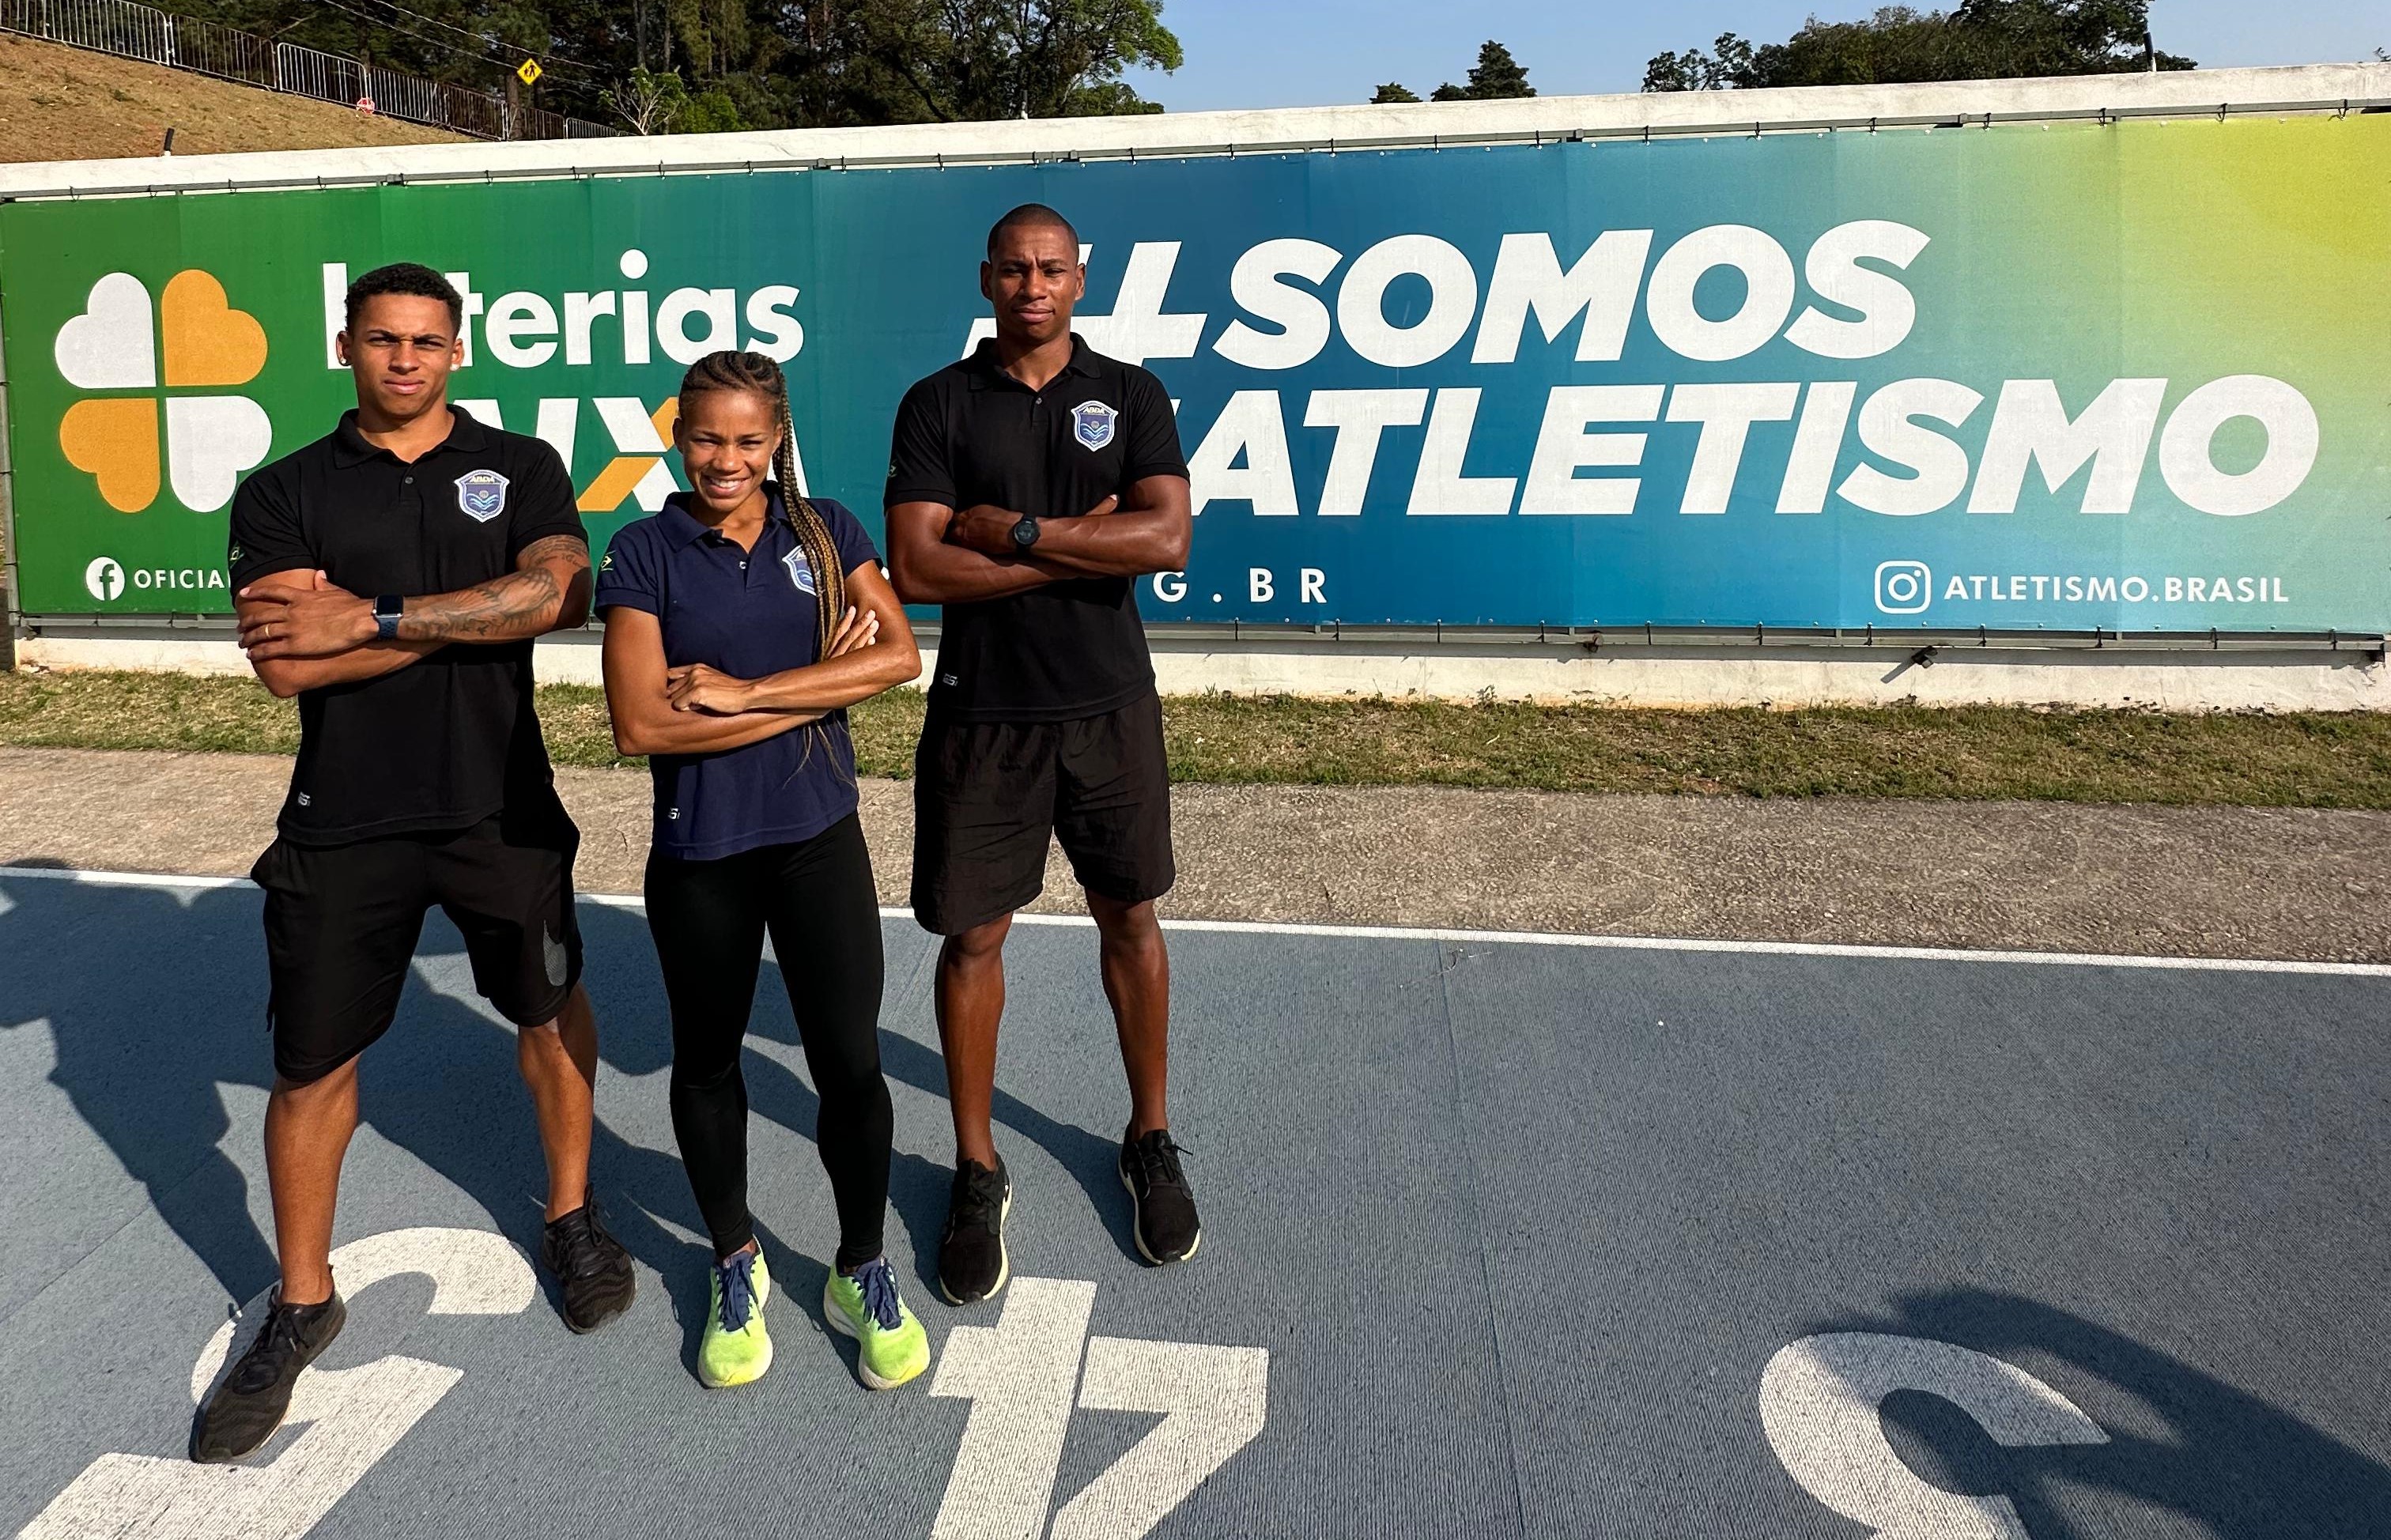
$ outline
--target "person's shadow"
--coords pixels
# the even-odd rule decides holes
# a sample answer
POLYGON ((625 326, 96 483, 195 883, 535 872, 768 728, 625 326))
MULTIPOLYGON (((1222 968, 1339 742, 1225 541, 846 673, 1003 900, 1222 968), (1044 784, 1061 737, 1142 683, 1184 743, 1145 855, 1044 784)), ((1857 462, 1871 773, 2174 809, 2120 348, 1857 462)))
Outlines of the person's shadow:
MULTIPOLYGON (((53 1081, 146 1191, 154 1208, 236 1303, 253 1298, 279 1275, 269 1239, 251 1219, 249 1180, 221 1146, 231 1125, 220 1086, 271 1090, 272 1071, 258 895, 243 887, 185 889, 0 875, 0 1023, 47 1022, 54 1044, 53 1081)), ((368 1053, 360 1079, 360 1122, 447 1179, 486 1210, 500 1233, 536 1258, 543 1228, 546 1167, 517 1068, 514 1030, 416 977, 409 981, 398 1024, 368 1053)), ((601 1118, 593 1132, 592 1174, 609 1224, 631 1252, 675 1284, 675 1300, 686 1316, 686 1279, 695 1276, 703 1316, 704 1246, 690 1246, 655 1221, 659 1215, 686 1231, 700 1226, 679 1159, 623 1139, 601 1118)), ((653 1006, 629 997, 600 1023, 606 1063, 629 1073, 647 1073, 666 1061, 660 994, 653 1006)), ((422 950, 435 968, 462 944, 436 914, 427 925, 422 950)), ((613 958, 602 968, 616 988, 638 977, 613 958)))
MULTIPOLYGON (((1905 1297, 1890 1320, 1837 1321, 1818 1329, 1887 1332, 1952 1342, 2028 1368, 2053 1357, 2073 1372, 2052 1383, 2103 1427, 2107 1443, 2002 1448, 1958 1407, 1922 1391, 1897 1391, 1881 1405, 1888 1436, 1911 1466, 1946 1490, 2005 1495, 2035 1540, 2091 1540, 2114 1531, 2091 1527, 2071 1492, 2096 1488, 2179 1514, 2218 1540, 2376 1540, 2391 1532, 2391 1470, 2379 1458, 2250 1393, 2130 1337, 2040 1301, 1995 1290, 1962 1288, 1905 1297)), ((2338 1401, 2383 1428, 2380 1355, 2369 1365, 2339 1360, 2338 1401)))
MULTIPOLYGON (((992 1096, 991 1114, 1002 1137, 1008 1129, 1040 1147, 1085 1190, 1110 1239, 1128 1257, 1138 1260, 1127 1196, 1119 1178, 1118 1141, 1052 1117, 1005 1089, 1001 1078, 992 1096)), ((893 1029, 898 1015, 918 1009, 926 1015, 937 946, 934 938, 910 979, 899 981, 892 948, 890 981, 884 1002, 881 1042, 884 1071, 889 1079, 943 1101, 948 1097, 944 1060, 939 1051, 893 1029)), ((953 1175, 953 1166, 900 1155, 891 1168, 891 1203, 904 1219, 914 1250, 914 1274, 933 1295, 937 1290, 937 1257, 953 1175)), ((796 1038, 785 1016, 758 1010, 756 1032, 794 1043, 796 1038)), ((809 1124, 789 1124, 805 1132, 809 1124)))
POLYGON ((237 890, 93 885, 64 878, 0 877, 0 1028, 17 1032, 46 1020, 54 1041, 55 1064, 49 1077, 148 1195, 150 1204, 236 1301, 249 1300, 278 1276, 275 1255, 250 1218, 248 1180, 219 1145, 231 1126, 219 1081, 267 1089, 270 1080, 256 896, 237 890))
MULTIPOLYGON (((219 1085, 271 1088, 259 897, 245 887, 163 889, 160 886, 0 876, 0 1025, 47 1020, 56 1047, 52 1080, 146 1192, 152 1205, 236 1303, 257 1296, 279 1273, 269 1240, 251 1219, 249 1180, 221 1146, 231 1124, 219 1085)), ((536 1126, 515 1067, 515 1032, 472 998, 460 942, 436 913, 430 919, 396 1026, 367 1054, 360 1080, 360 1121, 466 1192, 527 1255, 538 1256, 546 1178, 536 1126)), ((665 1278, 691 1368, 707 1306, 710 1247, 678 1156, 624 1138, 601 1114, 593 1132, 592 1175, 609 1225, 632 1254, 665 1278)), ((671 1062, 668 1016, 645 918, 614 906, 585 903, 578 908, 604 1073, 654 1077, 671 1062)), ((1131 1248, 1109 1140, 1053 1119, 1000 1091, 997 1118, 1046 1148, 1088 1188, 1123 1249, 1131 1248)), ((902 1153, 892 1162, 891 1198, 913 1242, 916 1275, 933 1294, 950 1169, 902 1153)), ((811 1141, 820 1105, 812 1087, 776 1058, 750 1050, 743 1059, 752 1112, 811 1141)), ((890 1077, 943 1099, 946 1082, 939 1055, 883 1025, 883 1061, 890 1077)), ((787 1298, 818 1294, 828 1262, 786 1240, 757 1216, 787 1298)), ((769 961, 760 976, 752 1034, 796 1045, 778 969, 769 961)))

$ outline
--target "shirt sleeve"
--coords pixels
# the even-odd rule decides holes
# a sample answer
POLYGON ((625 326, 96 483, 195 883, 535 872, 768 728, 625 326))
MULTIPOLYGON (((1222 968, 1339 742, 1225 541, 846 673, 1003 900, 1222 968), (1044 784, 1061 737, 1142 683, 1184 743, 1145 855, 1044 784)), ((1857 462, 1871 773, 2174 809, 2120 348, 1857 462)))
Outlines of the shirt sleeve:
POLYGON ((1170 400, 1159 379, 1143 368, 1129 370, 1129 388, 1124 392, 1130 418, 1128 451, 1124 463, 1124 484, 1153 476, 1168 475, 1185 478, 1189 475, 1170 400))
POLYGON ((533 440, 535 446, 521 469, 519 484, 510 488, 511 513, 508 551, 511 559, 536 541, 560 535, 570 536, 587 544, 588 536, 577 508, 572 480, 556 450, 543 441, 533 440))
POLYGON ((884 509, 909 502, 930 502, 951 508, 958 506, 956 486, 949 449, 943 407, 935 376, 911 386, 900 404, 893 430, 889 472, 884 498, 884 509))
POLYGON ((248 477, 238 488, 230 509, 227 555, 230 583, 234 591, 262 577, 282 572, 315 568, 318 562, 305 537, 303 523, 284 479, 269 470, 248 477))
POLYGON ((615 534, 598 567, 592 608, 599 612, 619 606, 662 615, 663 597, 653 541, 647 538, 646 520, 626 525, 615 534))
POLYGON ((854 514, 843 503, 831 499, 814 499, 815 506, 828 526, 840 558, 842 574, 851 573, 866 563, 880 564, 880 555, 868 532, 854 514))

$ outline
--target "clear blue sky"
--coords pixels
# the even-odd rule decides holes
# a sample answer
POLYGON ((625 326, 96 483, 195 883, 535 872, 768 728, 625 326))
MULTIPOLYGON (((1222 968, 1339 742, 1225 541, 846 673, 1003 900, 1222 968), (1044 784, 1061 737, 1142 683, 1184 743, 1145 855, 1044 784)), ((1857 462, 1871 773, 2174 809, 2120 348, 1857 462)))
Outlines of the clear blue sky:
MULTIPOLYGON (((1646 61, 1658 52, 1708 45, 1721 32, 1733 31, 1756 42, 1781 41, 1814 13, 1831 19, 1856 18, 1876 9, 1874 0, 1690 0, 1663 6, 1607 0, 1523 0, 1471 6, 1442 0, 1166 0, 1164 18, 1184 45, 1187 64, 1175 74, 1136 76, 1139 90, 1174 110, 1365 102, 1380 82, 1400 81, 1424 97, 1441 81, 1461 81, 1489 36, 1504 42, 1528 69, 1530 82, 1544 95, 1631 92, 1639 88, 1646 61)), ((2158 0, 2151 8, 2158 45, 2216 67, 2353 60, 2391 46, 2391 0, 2158 0)), ((1918 0, 1920 8, 1948 8, 1931 0, 1918 0)))

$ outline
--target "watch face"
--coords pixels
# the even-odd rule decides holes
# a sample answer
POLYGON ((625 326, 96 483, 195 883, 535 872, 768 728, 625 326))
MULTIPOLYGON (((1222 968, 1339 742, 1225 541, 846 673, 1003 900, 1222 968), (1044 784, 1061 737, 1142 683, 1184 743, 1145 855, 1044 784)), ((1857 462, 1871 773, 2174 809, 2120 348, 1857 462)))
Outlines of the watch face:
POLYGON ((1026 517, 1016 523, 1013 529, 1013 537, 1016 545, 1026 548, 1034 544, 1038 537, 1039 527, 1037 522, 1031 518, 1026 517))

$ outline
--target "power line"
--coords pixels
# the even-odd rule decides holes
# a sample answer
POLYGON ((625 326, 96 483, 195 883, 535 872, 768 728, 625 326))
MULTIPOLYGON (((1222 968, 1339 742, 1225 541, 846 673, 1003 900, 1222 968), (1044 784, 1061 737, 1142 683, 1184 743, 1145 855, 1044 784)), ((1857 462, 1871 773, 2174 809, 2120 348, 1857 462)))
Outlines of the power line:
MULTIPOLYGON (((451 53, 504 67, 505 59, 502 55, 486 52, 472 53, 455 45, 344 4, 342 0, 320 0, 321 3, 377 27, 401 33, 451 53)), ((601 76, 609 72, 558 55, 558 61, 562 67, 601 76)))
MULTIPOLYGON (((478 32, 398 4, 394 0, 371 0, 375 3, 401 15, 483 43, 498 43, 501 47, 510 48, 513 46, 486 33, 478 32)), ((538 55, 544 59, 553 59, 588 69, 603 71, 605 67, 552 48, 538 55)))

